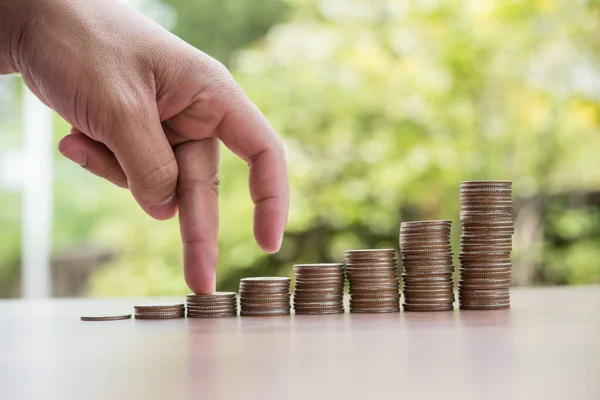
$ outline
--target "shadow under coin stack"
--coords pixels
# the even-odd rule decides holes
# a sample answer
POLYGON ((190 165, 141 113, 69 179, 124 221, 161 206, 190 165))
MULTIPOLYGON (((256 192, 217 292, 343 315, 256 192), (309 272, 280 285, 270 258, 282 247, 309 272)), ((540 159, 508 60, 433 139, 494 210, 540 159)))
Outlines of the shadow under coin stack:
POLYGON ((240 287, 239 291, 240 297, 240 316, 267 316, 290 315, 290 278, 282 277, 254 277, 252 278, 243 278, 240 283, 240 287))
POLYGON ((189 294, 186 296, 187 308, 187 318, 212 318, 233 317, 237 317, 237 297, 235 292, 215 292, 211 294, 189 294))
POLYGON ((155 320, 168 319, 183 318, 185 315, 185 311, 184 304, 180 303, 175 303, 173 304, 142 305, 134 306, 135 314, 135 319, 148 319, 155 320))
POLYGON ((405 311, 448 311, 453 310, 454 296, 453 280, 452 276, 454 271, 453 260, 453 254, 451 248, 451 221, 443 220, 439 221, 424 221, 402 222, 400 230, 400 244, 404 271, 402 275, 404 300, 403 307, 405 311))
POLYGON ((512 183, 508 181, 470 181, 461 183, 460 189, 462 234, 461 239, 459 297, 460 308, 468 310, 483 310, 502 309, 510 307, 510 292, 512 237, 514 230, 512 218, 512 183))
POLYGON ((314 315, 335 314, 344 313, 344 306, 343 299, 345 278, 344 277, 344 268, 343 264, 300 264, 294 265, 295 277, 294 302, 294 310, 297 315, 314 315))
POLYGON ((395 249, 383 249, 379 250, 349 250, 345 251, 346 271, 349 280, 350 302, 350 313, 388 313, 400 311, 399 299, 400 300, 396 253, 395 249))

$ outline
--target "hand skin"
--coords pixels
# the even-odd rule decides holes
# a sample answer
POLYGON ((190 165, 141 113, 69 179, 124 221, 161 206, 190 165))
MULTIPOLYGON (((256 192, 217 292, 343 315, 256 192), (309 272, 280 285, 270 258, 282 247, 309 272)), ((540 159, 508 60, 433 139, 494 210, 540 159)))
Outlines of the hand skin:
POLYGON ((248 163, 250 194, 254 205, 254 235, 260 247, 267 252, 276 252, 280 247, 289 207, 289 192, 284 152, 276 133, 253 103, 249 100, 224 66, 116 0, 0 0, 0 73, 19 72, 32 92, 72 125, 71 133, 59 142, 59 152, 89 171, 122 187, 128 187, 139 204, 150 216, 161 220, 173 217, 178 209, 183 247, 185 280, 194 293, 209 293, 215 291, 215 270, 218 253, 218 170, 220 141, 248 163))

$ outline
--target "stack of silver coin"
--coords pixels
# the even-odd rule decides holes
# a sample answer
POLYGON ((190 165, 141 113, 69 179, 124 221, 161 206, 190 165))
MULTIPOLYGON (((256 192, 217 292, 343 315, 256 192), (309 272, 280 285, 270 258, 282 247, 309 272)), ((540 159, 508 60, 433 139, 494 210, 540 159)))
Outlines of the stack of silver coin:
POLYGON ((240 298, 240 316, 265 316, 290 315, 290 278, 284 277, 254 277, 252 278, 243 278, 240 283, 240 288, 239 292, 240 298))
POLYGON ((343 298, 345 281, 343 264, 331 264, 300 264, 294 265, 295 276, 294 307, 295 314, 300 315, 314 315, 335 314, 344 313, 344 307, 343 298))
POLYGON ((402 275, 404 300, 403 307, 405 311, 446 311, 453 310, 454 297, 453 276, 454 269, 453 262, 453 255, 451 247, 451 220, 431 221, 422 221, 402 222, 400 230, 400 244, 404 271, 402 275))
POLYGON ((192 318, 212 318, 233 317, 237 316, 237 297, 235 292, 215 292, 210 294, 189 294, 186 296, 187 310, 187 317, 192 318))
POLYGON ((134 314, 136 319, 150 319, 154 320, 161 319, 168 319, 183 318, 185 315, 185 307, 183 303, 176 303, 172 304, 156 304, 138 305, 134 306, 134 314))
POLYGON ((462 182, 460 188, 461 210, 460 215, 462 226, 460 261, 459 301, 461 309, 480 310, 502 309, 510 307, 510 293, 512 236, 514 232, 514 226, 512 216, 512 183, 508 181, 470 181, 462 182))
POLYGON ((369 249, 367 250, 349 250, 345 252, 346 272, 349 281, 350 301, 350 313, 379 313, 400 312, 399 302, 400 298, 397 271, 396 249, 369 249))

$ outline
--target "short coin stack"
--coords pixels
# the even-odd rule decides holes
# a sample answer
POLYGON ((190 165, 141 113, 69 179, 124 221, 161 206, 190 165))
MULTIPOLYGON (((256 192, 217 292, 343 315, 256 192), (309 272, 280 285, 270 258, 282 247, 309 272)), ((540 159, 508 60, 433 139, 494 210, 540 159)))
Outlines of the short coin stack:
POLYGON ((453 309, 454 297, 452 276, 454 271, 450 237, 451 233, 451 221, 443 220, 439 221, 424 221, 402 222, 400 230, 400 244, 404 271, 402 275, 404 300, 403 307, 405 311, 448 311, 453 309))
POLYGON ((192 318, 210 318, 233 317, 237 317, 237 297, 235 292, 215 292, 211 294, 189 294, 186 296, 187 308, 187 317, 192 318))
POLYGON ((312 315, 335 314, 344 313, 344 307, 343 298, 345 281, 344 274, 344 268, 343 264, 331 264, 302 264, 294 265, 295 277, 294 304, 294 310, 297 315, 312 315))
POLYGON ((510 292, 512 237, 514 230, 512 215, 512 185, 510 181, 469 181, 461 183, 460 189, 462 234, 461 238, 459 300, 461 309, 480 310, 502 309, 510 307, 510 292))
POLYGON ((154 320, 165 319, 184 318, 185 314, 184 304, 180 303, 176 303, 172 304, 143 305, 134 306, 135 314, 135 319, 150 319, 154 320))
POLYGON ((240 315, 245 316, 265 316, 290 315, 290 278, 282 277, 255 277, 253 278, 243 278, 240 283, 240 315))
POLYGON ((394 249, 383 249, 379 250, 349 250, 345 252, 346 271, 349 282, 350 298, 350 313, 384 313, 400 311, 399 300, 400 299, 396 252, 394 249))

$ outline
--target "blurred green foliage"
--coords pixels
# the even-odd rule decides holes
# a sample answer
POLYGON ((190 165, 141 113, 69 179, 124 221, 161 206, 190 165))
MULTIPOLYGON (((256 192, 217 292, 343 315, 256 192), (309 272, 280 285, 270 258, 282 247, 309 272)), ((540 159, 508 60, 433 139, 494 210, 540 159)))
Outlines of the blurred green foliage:
MULTIPOLYGON (((285 140, 292 190, 291 213, 282 252, 269 257, 259 250, 252 239, 252 205, 247 192, 247 166, 224 149, 221 168, 219 289, 236 289, 239 277, 266 274, 290 275, 293 262, 342 261, 345 248, 397 247, 397 230, 401 220, 442 218, 455 220, 455 246, 459 230, 459 182, 470 179, 513 179, 517 234, 515 238, 515 279, 517 284, 571 284, 600 282, 600 201, 590 195, 600 188, 600 67, 600 48, 596 37, 600 26, 599 2, 555 0, 486 1, 470 0, 400 2, 355 0, 222 1, 162 1, 178 13, 174 33, 227 63, 251 99, 255 101, 285 140)), ((114 188, 57 156, 54 243, 57 254, 81 247, 102 247, 115 252, 116 258, 93 274, 88 293, 95 295, 179 294, 187 291, 183 280, 177 222, 155 222, 141 212, 126 191, 114 188)), ((0 280, 18 263, 18 223, 3 229, 0 235, 0 280)), ((0 193, 1 202, 11 201, 11 215, 19 215, 15 195, 0 193)), ((57 121, 59 137, 68 131, 65 124, 57 121)))

